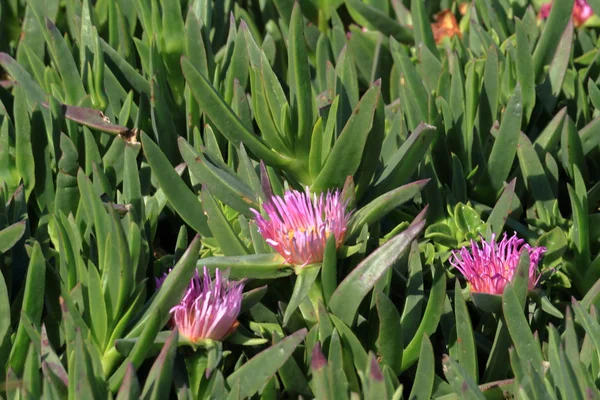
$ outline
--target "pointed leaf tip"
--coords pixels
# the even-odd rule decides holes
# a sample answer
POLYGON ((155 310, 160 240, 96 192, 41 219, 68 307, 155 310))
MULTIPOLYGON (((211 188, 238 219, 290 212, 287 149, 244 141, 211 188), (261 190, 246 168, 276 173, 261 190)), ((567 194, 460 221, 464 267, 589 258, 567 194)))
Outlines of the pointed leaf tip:
POLYGON ((377 360, 374 356, 371 359, 371 364, 370 373, 372 378, 377 381, 383 381, 384 378, 381 369, 377 360))
POLYGON ((314 370, 319 370, 327 365, 327 361, 323 354, 321 350, 321 345, 319 341, 317 341, 314 346, 312 352, 311 364, 311 368, 316 369, 314 370))

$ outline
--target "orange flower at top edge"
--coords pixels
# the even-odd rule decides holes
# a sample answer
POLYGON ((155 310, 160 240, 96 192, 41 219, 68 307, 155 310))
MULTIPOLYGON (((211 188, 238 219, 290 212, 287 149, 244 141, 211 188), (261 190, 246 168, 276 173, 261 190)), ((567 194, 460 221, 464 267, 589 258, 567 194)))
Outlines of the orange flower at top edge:
POLYGON ((463 16, 466 15, 469 5, 469 3, 465 2, 461 3, 460 2, 458 9, 459 9, 459 13, 463 16))
POLYGON ((437 44, 440 44, 445 37, 451 38, 455 35, 462 37, 456 18, 453 13, 449 10, 444 10, 434 16, 435 22, 431 24, 434 38, 437 44))

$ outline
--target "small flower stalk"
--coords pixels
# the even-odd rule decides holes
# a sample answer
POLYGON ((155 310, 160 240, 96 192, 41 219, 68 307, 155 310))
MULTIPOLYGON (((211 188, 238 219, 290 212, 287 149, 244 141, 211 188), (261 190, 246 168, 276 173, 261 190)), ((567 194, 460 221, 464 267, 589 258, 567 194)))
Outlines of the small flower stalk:
POLYGON ((530 259, 528 289, 532 290, 538 282, 541 276, 538 271, 538 264, 543 254, 547 250, 543 247, 532 247, 527 244, 515 234, 509 239, 505 233, 503 238, 499 243, 495 243, 495 234, 489 242, 483 240, 477 244, 471 239, 471 248, 464 247, 460 250, 454 251, 449 262, 461 272, 470 284, 472 292, 483 293, 497 295, 502 295, 507 283, 512 281, 522 253, 527 250, 530 259))
MULTIPOLYGON (((579 27, 583 25, 594 13, 591 7, 586 0, 575 0, 572 14, 575 27, 579 27)), ((545 19, 549 16, 552 6, 552 2, 543 4, 540 10, 538 15, 540 19, 545 19)))
POLYGON ((305 193, 294 190, 287 191, 283 197, 273 196, 263 205, 267 218, 263 217, 258 211, 254 210, 259 231, 269 245, 277 251, 289 264, 302 266, 322 262, 328 237, 334 234, 337 249, 343 244, 351 212, 346 212, 347 202, 343 200, 340 191, 328 192, 324 195, 311 195, 307 186, 305 193))
MULTIPOLYGON (((221 341, 234 331, 240 323, 236 320, 241 308, 243 282, 231 281, 224 279, 220 271, 216 269, 214 281, 211 279, 209 271, 205 265, 202 276, 196 271, 181 301, 169 311, 172 315, 171 324, 179 329, 179 333, 189 340, 192 344, 196 345, 208 340, 221 341)), ((166 275, 156 280, 157 288, 161 287, 166 275)))

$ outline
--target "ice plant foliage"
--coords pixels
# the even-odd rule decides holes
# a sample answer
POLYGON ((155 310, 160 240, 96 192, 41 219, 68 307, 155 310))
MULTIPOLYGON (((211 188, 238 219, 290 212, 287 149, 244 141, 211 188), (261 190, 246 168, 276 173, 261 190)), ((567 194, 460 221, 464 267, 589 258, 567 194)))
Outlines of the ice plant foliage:
POLYGON ((294 190, 287 191, 283 196, 273 196, 263 206, 268 218, 263 217, 258 211, 252 210, 256 216, 257 228, 269 245, 276 250, 292 265, 304 265, 321 262, 323 259, 325 247, 328 237, 333 233, 337 249, 342 245, 351 213, 346 211, 347 202, 342 200, 340 190, 328 192, 319 196, 315 194, 311 197, 310 191, 307 187, 304 193, 294 190))
MULTIPOLYGON (((178 328, 180 333, 193 343, 208 339, 219 341, 234 331, 238 324, 237 319, 241 307, 243 283, 224 279, 220 271, 216 269, 214 281, 211 278, 208 269, 204 267, 202 278, 196 270, 180 303, 173 307, 170 311, 172 315, 171 323, 178 328)), ((156 279, 157 289, 161 287, 167 274, 160 278, 156 279)))
MULTIPOLYGON (((573 16, 573 21, 575 26, 578 27, 582 25, 594 14, 592 9, 586 0, 575 0, 572 16, 573 16)), ((539 14, 540 19, 546 19, 549 15, 552 7, 552 3, 544 3, 540 9, 539 14)))
POLYGON ((533 290, 540 277, 537 267, 542 255, 547 250, 543 247, 532 247, 527 244, 515 234, 507 240, 506 232, 500 243, 496 243, 494 234, 489 242, 483 240, 479 243, 471 242, 471 249, 464 247, 460 250, 454 251, 451 257, 450 263, 459 270, 471 285, 471 291, 482 293, 501 295, 507 283, 512 281, 522 252, 527 251, 530 259, 528 288, 533 290))

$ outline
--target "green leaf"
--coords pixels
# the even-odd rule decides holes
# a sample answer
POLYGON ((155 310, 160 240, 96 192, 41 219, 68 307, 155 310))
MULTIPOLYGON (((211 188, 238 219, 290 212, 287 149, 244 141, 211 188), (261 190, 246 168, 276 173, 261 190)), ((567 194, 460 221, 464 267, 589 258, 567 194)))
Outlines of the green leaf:
POLYGON ((127 400, 139 398, 141 393, 141 388, 134 369, 133 364, 129 363, 128 362, 126 372, 115 400, 127 400))
POLYGON ((17 170, 23 181, 25 187, 26 197, 28 199, 33 190, 36 183, 35 170, 35 162, 32 147, 31 125, 30 116, 27 107, 24 91, 18 87, 15 92, 14 108, 15 120, 15 158, 17 170))
MULTIPOLYGON (((110 60, 114 66, 115 70, 119 72, 127 81, 135 91, 143 94, 150 95, 151 91, 150 84, 132 65, 100 37, 100 42, 104 53, 110 60)), ((109 68, 114 67, 110 64, 107 64, 109 68)))
POLYGON ((535 201, 535 208, 537 212, 537 216, 543 221, 549 223, 553 207, 554 195, 546 177, 543 167, 529 139, 525 134, 521 133, 517 150, 519 163, 525 182, 525 186, 535 201))
POLYGON ((487 195, 494 197, 497 192, 501 189, 511 170, 518 146, 522 118, 523 108, 520 85, 517 85, 514 92, 509 101, 506 110, 503 115, 499 130, 493 145, 492 150, 487 163, 487 172, 484 178, 484 181, 479 184, 480 190, 484 190, 484 187, 489 185, 491 192, 487 195))
POLYGON ((84 341, 81 331, 77 330, 75 333, 75 342, 73 354, 71 354, 72 361, 69 368, 69 399, 84 398, 94 398, 100 394, 96 388, 96 383, 88 349, 84 341))
POLYGON ((409 396, 409 399, 422 400, 426 400, 430 399, 432 394, 435 374, 435 368, 434 366, 435 362, 432 344, 428 336, 424 334, 422 341, 418 364, 412 389, 409 396))
MULTIPOLYGON (((33 245, 26 278, 21 312, 27 314, 29 318, 35 325, 39 329, 43 308, 44 300, 46 269, 45 258, 39 242, 35 241, 33 245)), ((24 325, 25 321, 20 320, 14 339, 9 359, 9 363, 12 369, 19 375, 22 373, 27 355, 29 338, 24 325)))
POLYGON ((518 299, 512 284, 508 283, 504 291, 503 298, 503 311, 505 320, 518 355, 523 359, 530 360, 534 369, 538 374, 543 373, 543 364, 542 352, 532 334, 528 323, 523 312, 523 306, 518 299))
MULTIPOLYGON (((300 367, 294 357, 289 357, 287 360, 279 370, 278 374, 286 390, 292 393, 297 393, 307 397, 312 397, 312 394, 304 372, 300 367)), ((274 341, 273 344, 278 343, 281 339, 279 335, 276 332, 273 336, 274 341)), ((264 395, 264 389, 263 391, 263 397, 264 395)))
POLYGON ((421 231, 425 225, 424 221, 415 219, 412 225, 405 231, 401 233, 380 247, 356 267, 340 284, 332 295, 330 300, 329 307, 333 313, 348 325, 352 325, 356 313, 362 300, 371 290, 375 285, 379 279, 400 256, 403 251, 407 248, 412 241, 421 231))
POLYGON ((434 38, 425 2, 418 0, 412 0, 410 4, 411 8, 411 16, 413 20, 415 41, 417 45, 423 44, 437 59, 438 55, 438 50, 434 38))
POLYGON ((236 256, 249 254, 248 250, 234 230, 230 223, 225 216, 221 207, 216 201, 206 186, 203 186, 201 193, 201 197, 205 212, 208 224, 214 237, 220 245, 221 250, 225 256, 236 256))
POLYGON ((554 56, 564 30, 568 27, 569 22, 571 18, 574 2, 574 0, 565 0, 552 5, 554 5, 547 20, 544 24, 544 28, 533 55, 533 68, 537 82, 539 81, 545 65, 547 65, 554 56))
POLYGON ((15 60, 7 53, 0 52, 0 64, 20 86, 25 93, 27 99, 27 103, 31 110, 35 104, 44 101, 46 97, 46 94, 42 88, 34 81, 29 73, 15 60))
POLYGON ((239 382, 240 388, 240 398, 246 398, 251 396, 258 392, 261 388, 281 367, 285 363, 295 350, 298 345, 303 341, 307 333, 306 329, 302 329, 287 337, 276 344, 258 354, 248 361, 241 367, 234 371, 226 380, 228 386, 231 387, 237 382, 239 382))
POLYGON ((401 75, 400 85, 406 90, 411 102, 418 112, 418 122, 431 122, 428 120, 429 112, 429 96, 421 78, 416 69, 410 60, 405 48, 391 37, 390 42, 391 51, 395 65, 398 69, 401 75))
POLYGON ((321 282, 323 293, 323 297, 326 304, 329 304, 330 299, 337 286, 337 265, 336 242, 335 235, 330 235, 327 240, 324 253, 321 271, 321 282))
POLYGON ((369 195, 366 197, 371 200, 377 196, 395 189, 404 184, 415 171, 428 150, 433 139, 436 133, 436 127, 421 123, 394 154, 384 168, 374 185, 373 190, 369 190, 369 195))
MULTIPOLYGON (((595 279, 600 278, 598 271, 589 268, 590 262, 589 227, 588 219, 586 211, 587 206, 585 197, 579 196, 576 190, 569 184, 567 186, 573 212, 573 226, 570 232, 570 239, 575 251, 576 267, 580 277, 573 277, 577 286, 581 287, 584 294, 595 279)), ((577 171, 576 186, 584 186, 581 176, 577 171)))
POLYGON ((289 25, 288 42, 288 51, 289 83, 293 109, 297 111, 296 119, 298 124, 297 131, 297 145, 296 149, 299 156, 305 158, 308 154, 310 148, 312 125, 314 121, 313 110, 313 100, 311 80, 305 37, 304 26, 304 22, 299 4, 295 2, 292 12, 289 25))
MULTIPOLYGON (((86 93, 75 62, 64 38, 52 21, 46 18, 45 24, 46 28, 49 33, 45 35, 47 47, 58 70, 62 78, 63 84, 65 90, 67 103, 74 105, 79 103, 86 95, 86 93)), ((40 15, 37 20, 42 23, 40 15)))
POLYGON ((356 212, 349 223, 348 232, 348 238, 352 238, 359 234, 364 225, 370 225, 380 220, 398 207, 414 198, 430 180, 426 179, 410 183, 390 191, 369 202, 368 204, 356 212))
POLYGON ((287 325, 292 314, 307 297, 320 271, 319 266, 303 266, 297 276, 292 294, 284 314, 283 321, 284 326, 287 325))
POLYGON ((88 274, 88 283, 89 311, 91 319, 91 328, 99 348, 103 349, 106 343, 108 326, 108 319, 105 301, 102 290, 101 280, 96 266, 90 261, 87 268, 88 274))
POLYGON ((405 43, 409 43, 413 41, 413 33, 407 28, 401 25, 384 13, 378 9, 369 5, 361 0, 345 0, 348 7, 354 10, 367 21, 379 30, 383 35, 387 37, 391 36, 400 42, 405 43))
POLYGON ((357 370, 363 369, 368 359, 368 355, 363 346, 352 330, 341 320, 333 314, 329 314, 331 319, 343 341, 346 348, 350 349, 351 360, 357 370))
POLYGON ((501 232, 512 210, 512 204, 515 193, 516 178, 506 185, 502 194, 496 203, 486 222, 491 229, 491 232, 498 236, 501 232))
POLYGON ((11 335, 12 331, 11 326, 11 315, 9 294, 3 274, 0 274, 0 365, 5 365, 11 349, 11 335))
POLYGON ((185 222, 189 224, 194 230, 204 236, 211 236, 210 230, 206 222, 206 218, 201 205, 197 198, 190 190, 174 170, 166 157, 155 143, 144 133, 142 133, 142 144, 145 156, 159 184, 169 201, 185 222))
POLYGON ((237 148, 242 141, 245 146, 257 156, 269 164, 282 169, 288 169, 293 165, 293 160, 272 151, 263 140, 253 134, 235 114, 233 110, 227 105, 216 90, 210 83, 191 63, 185 56, 181 61, 183 72, 187 80, 193 94, 202 109, 215 125, 228 139, 237 148))
POLYGON ((429 335, 433 334, 437 328, 443 310, 444 300, 446 293, 446 277, 440 265, 432 266, 433 281, 430 294, 424 314, 418 329, 413 338, 405 349, 403 355, 401 371, 404 371, 414 364, 419 356, 419 351, 424 334, 429 335))
POLYGON ((230 268, 230 279, 252 278, 259 279, 273 279, 290 275, 294 271, 292 266, 287 263, 278 253, 266 253, 264 254, 258 254, 242 256, 221 256, 204 258, 198 261, 198 269, 207 266, 212 272, 217 268, 222 270, 230 268))
POLYGON ((400 321, 400 315, 396 307, 386 294, 380 291, 376 296, 376 306, 379 319, 379 331, 377 340, 378 344, 378 353, 382 358, 382 362, 393 370, 395 374, 399 374, 401 366, 403 347, 403 342, 402 331, 400 321))
POLYGON ((256 197, 251 188, 247 185, 232 171, 226 165, 206 152, 197 152, 185 139, 180 137, 178 141, 180 151, 183 158, 187 164, 191 174, 195 176, 198 181, 207 186, 210 191, 220 200, 237 211, 242 213, 248 217, 255 217, 250 208, 259 209, 256 197))
POLYGON ((587 178, 587 171, 584 152, 583 151, 581 139, 574 122, 568 117, 567 117, 564 124, 561 139, 561 148, 559 154, 563 167, 572 179, 575 179, 575 169, 578 169, 584 178, 587 178))
POLYGON ((596 118, 583 128, 579 133, 584 155, 587 155, 593 150, 600 144, 600 136, 595 134, 600 124, 600 117, 596 118))
POLYGON ((34 343, 30 343, 26 361, 25 363, 23 381, 23 391, 33 398, 41 398, 42 396, 41 376, 39 372, 41 366, 38 352, 34 343))
POLYGON ((334 399, 336 394, 332 391, 333 386, 333 380, 330 372, 330 368, 325 357, 321 351, 321 347, 320 342, 316 342, 312 350, 310 368, 311 366, 312 379, 311 386, 316 398, 329 399, 334 399))
POLYGON ((108 383, 114 393, 122 384, 126 376, 129 365, 135 368, 139 368, 151 350, 155 340, 162 326, 161 323, 161 314, 156 310, 150 314, 140 336, 135 342, 127 357, 127 359, 115 373, 111 377, 108 383))
POLYGON ((402 329, 403 345, 408 343, 414 336, 422 316, 422 309, 425 301, 424 297, 423 274, 420 251, 417 241, 413 241, 411 245, 410 252, 408 256, 408 266, 407 271, 408 275, 406 284, 404 305, 402 312, 402 329))
POLYGON ((146 400, 158 400, 168 398, 171 389, 174 365, 177 348, 178 336, 178 330, 174 329, 164 346, 149 372, 140 398, 146 400))
POLYGON ((517 74, 522 96, 522 111, 524 118, 525 124, 527 124, 532 114, 536 99, 535 86, 535 78, 530 51, 529 41, 522 21, 516 18, 516 64, 517 74))
POLYGON ((347 177, 355 174, 360 164, 364 148, 373 123, 373 118, 379 99, 381 81, 376 81, 363 96, 337 139, 324 165, 311 188, 313 191, 318 192, 328 189, 341 186, 347 177))
MULTIPOLYGON (((163 326, 170 318, 169 311, 173 306, 179 302, 194 273, 201 246, 200 238, 197 234, 183 255, 167 276, 160 289, 152 298, 150 302, 143 308, 143 313, 136 323, 134 327, 124 338, 134 338, 140 336, 151 315, 155 310, 159 310, 160 314, 160 325, 163 326)), ((110 374, 115 367, 115 365, 122 357, 113 346, 104 355, 102 361, 102 365, 105 375, 110 374)))
POLYGON ((11 225, 0 231, 0 254, 8 252, 23 236, 25 232, 27 224, 27 221, 22 221, 11 225))
POLYGON ((444 355, 442 362, 443 364, 444 372, 454 392, 462 399, 479 399, 483 400, 486 398, 470 376, 466 374, 463 368, 448 356, 444 355))
POLYGON ((463 368, 466 375, 476 383, 478 382, 478 377, 479 373, 478 368, 477 353, 471 320, 467 306, 463 296, 459 280, 455 280, 455 302, 454 300, 455 309, 457 344, 459 354, 458 356, 460 364, 463 368))

